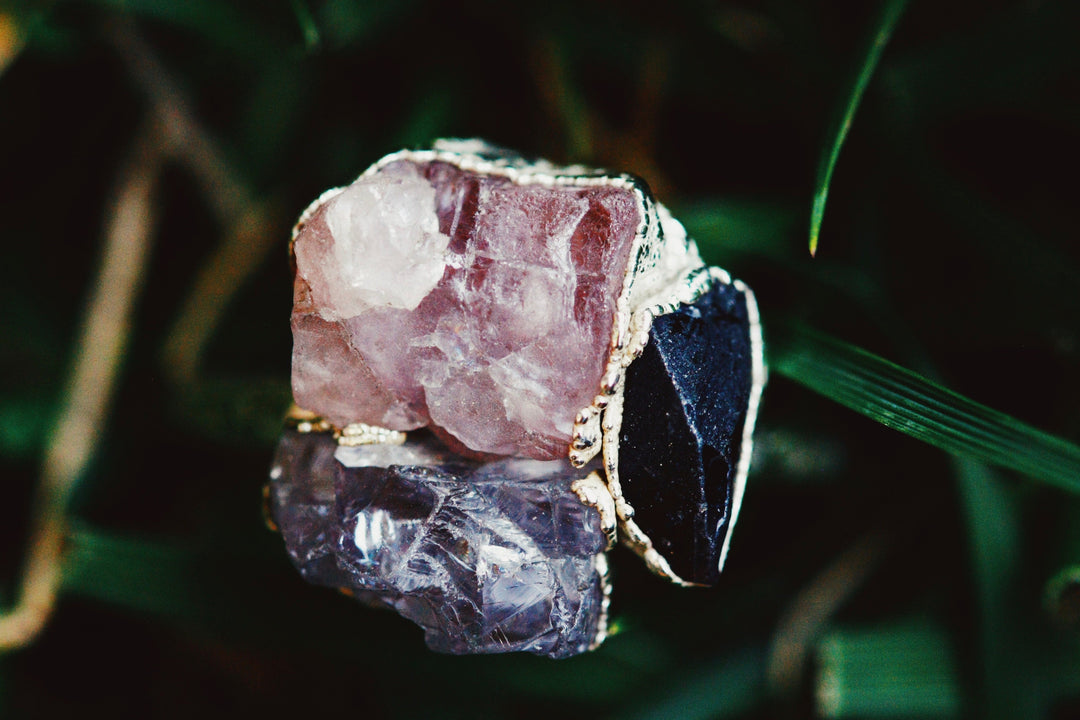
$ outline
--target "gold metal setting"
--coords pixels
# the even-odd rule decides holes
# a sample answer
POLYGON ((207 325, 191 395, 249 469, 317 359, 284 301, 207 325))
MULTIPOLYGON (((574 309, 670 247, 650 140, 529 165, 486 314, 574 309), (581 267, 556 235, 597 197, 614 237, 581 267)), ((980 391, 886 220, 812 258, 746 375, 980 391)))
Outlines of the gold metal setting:
POLYGON ((403 432, 363 423, 352 423, 343 427, 338 427, 321 417, 294 404, 287 413, 286 424, 301 433, 318 432, 331 432, 339 446, 352 447, 374 444, 402 445, 408 436, 403 432))
POLYGON ((606 549, 610 550, 615 544, 617 540, 617 532, 618 518, 614 500, 607 485, 598 472, 594 471, 587 476, 575 481, 571 486, 571 490, 576 494, 583 504, 596 508, 600 517, 601 529, 607 537, 608 541, 606 549))

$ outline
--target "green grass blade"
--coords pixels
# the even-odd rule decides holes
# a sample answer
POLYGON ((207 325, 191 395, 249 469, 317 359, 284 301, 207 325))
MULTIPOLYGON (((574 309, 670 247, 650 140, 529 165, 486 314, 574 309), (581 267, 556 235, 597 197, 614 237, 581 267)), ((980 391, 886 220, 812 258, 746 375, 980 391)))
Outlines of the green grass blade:
POLYGON ((742 716, 759 705, 766 692, 765 681, 765 653, 759 648, 748 648, 723 657, 710 663, 703 663, 681 676, 679 682, 662 687, 655 699, 641 701, 632 708, 624 709, 616 715, 624 720, 659 720, 667 718, 679 718, 683 720, 701 720, 742 716))
POLYGON ((696 242, 706 261, 722 264, 735 253, 781 259, 791 253, 790 239, 801 223, 802 209, 793 204, 759 199, 722 197, 705 199, 680 205, 674 209, 676 215, 696 242))
POLYGON ((868 718, 877 717, 900 718, 958 717, 961 710, 961 691, 950 639, 944 629, 928 620, 906 620, 900 622, 857 628, 835 629, 823 638, 818 645, 819 672, 816 685, 819 714, 832 718, 855 717, 868 718))
POLYGON ((805 330, 795 332, 790 345, 772 356, 772 367, 774 371, 881 423, 954 454, 976 458, 1014 470, 1028 476, 1074 492, 1080 492, 1080 447, 1034 428, 1007 415, 977 403, 877 356, 833 339, 805 330))
POLYGON ((1007 483, 987 465, 967 458, 958 458, 954 464, 968 532, 975 597, 977 604, 975 618, 978 630, 979 681, 975 715, 990 720, 1023 717, 1048 717, 1036 690, 1042 684, 1033 668, 1051 663, 1047 659, 1036 663, 1035 658, 1045 653, 1037 645, 1038 632, 1032 626, 1023 589, 1025 585, 1023 569, 1024 557, 1020 506, 1016 487, 1007 483))
POLYGON ((65 590, 137 611, 171 616, 188 617, 205 612, 206 600, 192 578, 197 576, 199 558, 189 550, 136 537, 123 537, 83 528, 75 530, 69 539, 64 578, 65 590))
POLYGON ((299 26, 301 29, 306 49, 310 51, 316 49, 321 43, 321 38, 320 33, 312 13, 303 0, 292 0, 291 4, 299 26))
POLYGON ((812 256, 816 253, 829 188, 834 169, 854 116, 886 45, 907 4, 907 0, 887 0, 874 26, 874 34, 849 92, 843 112, 839 114, 829 134, 831 142, 824 148, 816 179, 809 233, 809 248, 812 256))

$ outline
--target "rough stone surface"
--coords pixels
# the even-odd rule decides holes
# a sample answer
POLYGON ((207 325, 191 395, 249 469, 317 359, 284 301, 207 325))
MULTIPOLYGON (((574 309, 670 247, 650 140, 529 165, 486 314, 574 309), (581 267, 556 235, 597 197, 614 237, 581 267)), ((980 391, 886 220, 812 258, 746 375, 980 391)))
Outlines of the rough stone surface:
POLYGON ((752 384, 752 353, 745 295, 730 285, 717 283, 696 302, 655 319, 644 354, 627 369, 625 411, 620 438, 620 474, 624 495, 635 511, 634 519, 679 576, 690 582, 713 586, 719 579, 721 553, 730 524, 733 492, 752 384))
POLYGON ((429 424, 459 449, 480 453, 552 459, 565 456, 577 411, 593 402, 607 360, 615 306, 641 216, 635 193, 624 188, 520 185, 500 176, 471 173, 444 162, 416 163, 402 159, 360 180, 318 208, 305 222, 294 243, 295 260, 293 386, 296 403, 340 425, 358 421, 407 431, 429 424))
POLYGON ((286 431, 281 439, 271 474, 271 508, 294 564, 310 582, 349 589, 365 601, 388 606, 424 628, 426 641, 432 649, 455 654, 524 651, 561 658, 587 650, 597 633, 604 595, 596 558, 606 547, 597 511, 581 502, 569 485, 584 473, 563 461, 549 463, 516 458, 478 464, 449 454, 431 439, 412 439, 404 446, 338 447, 329 434, 286 431))

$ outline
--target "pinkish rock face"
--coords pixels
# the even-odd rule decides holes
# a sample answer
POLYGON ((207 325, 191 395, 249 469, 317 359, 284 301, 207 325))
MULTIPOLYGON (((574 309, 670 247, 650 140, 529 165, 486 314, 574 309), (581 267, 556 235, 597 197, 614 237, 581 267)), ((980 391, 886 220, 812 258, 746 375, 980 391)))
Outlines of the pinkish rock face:
POLYGON ((634 191, 622 187, 518 184, 505 177, 468 172, 449 163, 399 160, 361 179, 314 210, 295 239, 293 390, 297 404, 339 425, 358 421, 404 431, 428 425, 475 452, 550 459, 566 456, 577 411, 593 402, 608 358, 615 308, 642 213, 634 191))

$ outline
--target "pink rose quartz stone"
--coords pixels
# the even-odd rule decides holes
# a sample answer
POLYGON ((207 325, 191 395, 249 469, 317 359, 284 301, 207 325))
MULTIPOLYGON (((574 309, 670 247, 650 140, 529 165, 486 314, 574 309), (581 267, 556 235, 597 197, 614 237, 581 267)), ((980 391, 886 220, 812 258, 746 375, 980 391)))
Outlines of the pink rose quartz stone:
POLYGON ((468 172, 448 163, 398 160, 361 179, 318 207, 305 221, 294 241, 296 268, 292 322, 294 338, 292 382, 296 404, 341 426, 356 421, 406 431, 429 425, 452 444, 478 453, 550 459, 566 456, 577 411, 593 403, 607 362, 616 303, 642 213, 632 190, 607 186, 573 187, 515 183, 505 177, 468 172))

